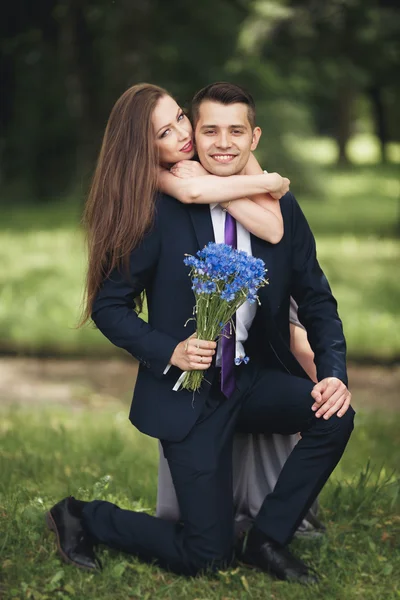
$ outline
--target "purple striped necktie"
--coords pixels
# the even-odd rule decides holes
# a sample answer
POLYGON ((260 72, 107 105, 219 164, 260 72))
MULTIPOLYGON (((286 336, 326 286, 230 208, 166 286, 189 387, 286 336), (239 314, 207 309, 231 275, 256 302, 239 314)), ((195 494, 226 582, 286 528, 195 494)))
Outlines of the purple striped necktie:
MULTIPOLYGON (((232 395, 235 389, 235 376, 234 372, 236 349, 236 341, 234 328, 232 324, 228 322, 223 331, 224 334, 221 338, 221 389, 223 394, 228 398, 232 395)), ((237 247, 237 237, 236 220, 225 210, 225 243, 236 249, 237 247)), ((233 324, 235 324, 235 314, 233 317, 233 324)))

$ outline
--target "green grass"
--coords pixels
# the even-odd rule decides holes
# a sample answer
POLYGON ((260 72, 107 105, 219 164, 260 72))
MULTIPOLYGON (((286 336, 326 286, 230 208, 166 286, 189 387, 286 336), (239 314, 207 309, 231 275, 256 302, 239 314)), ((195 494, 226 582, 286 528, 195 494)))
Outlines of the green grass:
MULTIPOLYGON (((340 314, 344 322, 350 358, 366 357, 378 360, 392 360, 400 356, 400 281, 398 274, 400 252, 399 225, 400 217, 398 164, 383 166, 373 164, 375 143, 372 138, 360 137, 352 141, 351 154, 356 163, 363 159, 367 164, 355 164, 351 168, 338 170, 332 166, 335 148, 332 141, 324 139, 303 140, 292 147, 315 165, 316 173, 324 191, 323 197, 298 196, 299 200, 316 236, 319 258, 339 302, 340 314)), ((114 355, 120 353, 90 326, 78 331, 75 327, 80 315, 85 264, 82 235, 78 225, 81 209, 75 200, 46 205, 28 206, 17 205, 0 208, 0 351, 37 354, 42 353, 69 355, 114 355)), ((400 160, 400 146, 393 145, 391 152, 393 162, 400 160)))
POLYGON ((2 409, 0 424, 1 441, 0 448, 0 597, 4 600, 51 600, 60 598, 78 600, 177 599, 228 600, 247 599, 302 600, 320 598, 327 600, 391 600, 399 597, 400 554, 399 549, 399 481, 394 473, 398 460, 400 416, 358 415, 355 431, 342 461, 321 496, 322 518, 329 528, 324 540, 294 540, 293 550, 322 573, 322 581, 317 587, 308 588, 276 581, 242 566, 217 575, 186 579, 140 563, 133 557, 103 549, 99 552, 105 568, 101 575, 88 574, 61 563, 55 551, 54 537, 44 526, 44 510, 69 493, 86 500, 95 497, 118 503, 121 507, 154 512, 157 448, 155 441, 139 434, 127 421, 125 406, 115 403, 100 410, 94 406, 65 409, 55 407, 37 411, 32 408, 2 409))
POLYGON ((38 352, 50 352, 70 354, 91 352, 100 353, 102 348, 107 351, 108 345, 101 335, 90 326, 77 331, 76 326, 79 319, 84 277, 85 260, 81 232, 75 227, 55 227, 50 230, 5 231, 0 234, 2 259, 0 266, 1 295, 0 308, 0 334, 3 348, 7 350, 19 350, 34 354, 38 352))

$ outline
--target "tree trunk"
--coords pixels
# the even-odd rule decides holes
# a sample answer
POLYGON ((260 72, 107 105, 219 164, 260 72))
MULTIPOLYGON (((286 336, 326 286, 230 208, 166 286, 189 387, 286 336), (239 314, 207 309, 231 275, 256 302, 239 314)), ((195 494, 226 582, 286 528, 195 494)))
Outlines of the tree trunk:
POLYGON ((14 158, 12 145, 9 138, 9 129, 13 122, 13 116, 15 97, 15 63, 13 55, 0 54, 0 79, 3 90, 0 96, 0 184, 12 177, 13 163, 14 158))
POLYGON ((355 94, 353 89, 347 80, 340 85, 336 108, 337 122, 337 130, 336 137, 339 151, 338 160, 338 164, 341 166, 346 166, 350 163, 347 153, 347 145, 352 133, 352 112, 355 94))
POLYGON ((96 141, 96 129, 98 109, 98 99, 95 92, 95 81, 97 74, 93 56, 93 40, 85 16, 83 8, 79 0, 68 0, 65 15, 62 21, 60 38, 62 56, 66 69, 66 101, 69 112, 75 120, 77 135, 76 160, 76 175, 79 181, 86 180, 93 168, 96 141))
POLYGON ((382 94, 382 87, 378 84, 374 84, 369 90, 369 95, 372 103, 374 120, 375 122, 375 130, 380 142, 381 162, 386 164, 387 160, 387 145, 388 139, 385 115, 385 109, 382 94))

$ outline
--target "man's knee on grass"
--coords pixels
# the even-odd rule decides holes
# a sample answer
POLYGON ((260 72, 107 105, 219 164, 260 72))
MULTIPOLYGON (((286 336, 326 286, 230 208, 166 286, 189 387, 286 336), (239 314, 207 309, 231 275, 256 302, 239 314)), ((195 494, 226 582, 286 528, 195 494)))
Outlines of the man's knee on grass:
POLYGON ((196 552, 191 554, 189 560, 191 574, 194 576, 201 574, 214 573, 221 570, 225 570, 229 567, 233 560, 234 556, 233 546, 226 553, 218 555, 216 552, 215 555, 196 552))

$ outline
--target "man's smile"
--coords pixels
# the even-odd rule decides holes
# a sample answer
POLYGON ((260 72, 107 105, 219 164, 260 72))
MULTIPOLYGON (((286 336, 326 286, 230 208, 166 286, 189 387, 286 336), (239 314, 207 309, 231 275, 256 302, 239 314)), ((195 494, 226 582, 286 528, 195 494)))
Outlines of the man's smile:
POLYGON ((238 156, 235 154, 212 154, 211 157, 218 162, 223 163, 228 163, 235 159, 238 156))

